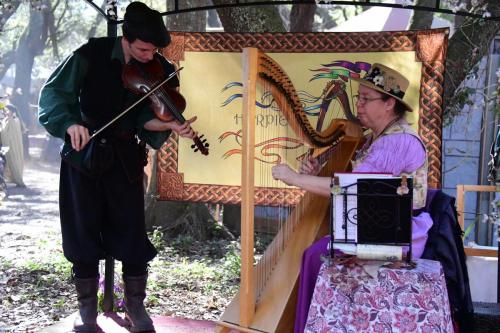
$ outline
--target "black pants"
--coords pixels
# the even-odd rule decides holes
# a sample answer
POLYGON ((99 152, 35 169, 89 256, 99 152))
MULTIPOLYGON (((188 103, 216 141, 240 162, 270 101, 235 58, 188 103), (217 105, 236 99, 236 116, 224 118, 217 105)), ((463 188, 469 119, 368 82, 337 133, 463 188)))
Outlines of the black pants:
POLYGON ((144 206, 144 192, 141 178, 131 183, 119 161, 106 173, 98 179, 88 177, 67 163, 61 161, 59 202, 64 256, 74 264, 87 264, 92 265, 102 259, 108 254, 128 265, 146 266, 147 262, 154 258, 157 252, 147 237, 145 229, 144 206))

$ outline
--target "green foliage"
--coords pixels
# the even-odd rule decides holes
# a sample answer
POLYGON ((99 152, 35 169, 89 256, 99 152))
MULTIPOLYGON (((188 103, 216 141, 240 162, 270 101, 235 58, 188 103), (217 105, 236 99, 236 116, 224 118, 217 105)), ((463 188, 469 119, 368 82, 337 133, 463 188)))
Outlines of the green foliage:
POLYGON ((274 239, 274 235, 273 234, 259 233, 255 238, 255 252, 258 253, 263 253, 268 246, 272 241, 274 239))
POLYGON ((221 274, 215 269, 211 263, 199 259, 190 260, 184 257, 179 260, 176 264, 166 268, 164 265, 155 265, 154 269, 155 273, 151 278, 148 288, 157 293, 169 288, 180 288, 189 291, 202 291, 202 293, 210 293, 221 280, 221 274))
POLYGON ((479 221, 479 217, 476 217, 473 222, 469 224, 469 225, 465 230, 463 234, 463 238, 466 239, 468 238, 470 234, 475 228, 476 222, 479 221))
POLYGON ((182 253, 189 253, 194 241, 193 237, 190 235, 179 235, 172 241, 172 246, 179 250, 182 253))
POLYGON ((164 231, 161 227, 157 226, 155 226, 152 233, 149 233, 149 238, 154 246, 158 249, 164 247, 165 241, 164 237, 165 239, 164 231))
POLYGON ((146 299, 145 304, 147 307, 156 306, 160 305, 160 298, 157 296, 153 294, 148 294, 146 299))
POLYGON ((58 309, 62 309, 66 306, 66 302, 65 299, 62 298, 58 300, 53 304, 54 307, 58 309))
POLYGON ((467 87, 463 87, 458 89, 457 89, 445 112, 443 121, 443 125, 446 126, 452 123, 454 118, 458 115, 461 114, 465 105, 469 105, 469 106, 473 105, 472 98, 471 98, 475 91, 474 89, 467 87))
POLYGON ((222 226, 219 224, 214 220, 210 223, 211 230, 210 228, 211 234, 211 236, 215 238, 222 237, 224 235, 222 226))
POLYGON ((5 260, 4 258, 0 257, 0 267, 2 271, 6 271, 16 266, 15 265, 11 260, 5 260))
POLYGON ((500 115, 500 105, 497 103, 492 110, 493 114, 494 112, 495 117, 499 117, 500 115))
POLYGON ((60 274, 66 277, 68 279, 71 275, 72 264, 68 261, 66 259, 63 255, 63 254, 59 252, 58 255, 55 256, 52 261, 52 267, 55 273, 60 274))
POLYGON ((29 260, 25 262, 24 263, 23 268, 28 270, 30 271, 34 271, 41 270, 45 269, 45 265, 42 263, 38 261, 35 261, 29 260))
MULTIPOLYGON (((63 254, 59 249, 61 245, 59 241, 55 243, 47 242, 46 238, 37 240, 38 255, 27 260, 22 260, 22 257, 17 263, 9 262, 1 262, 1 266, 5 269, 8 267, 16 267, 22 270, 32 273, 43 271, 52 274, 56 274, 69 279, 71 275, 71 263, 67 261, 63 254)), ((47 275, 47 279, 52 278, 51 275, 47 275)))
POLYGON ((236 244, 232 244, 227 253, 226 256, 223 261, 223 265, 226 272, 235 279, 240 277, 239 276, 241 271, 241 251, 234 245, 236 244))
MULTIPOLYGON (((465 230, 463 234, 464 239, 467 239, 476 228, 478 222, 489 223, 497 228, 500 228, 500 199, 495 195, 493 199, 490 203, 490 210, 487 214, 483 214, 477 215, 474 219, 465 230)), ((499 189, 497 185, 497 192, 499 189)))
POLYGON ((153 296, 152 302, 155 302, 155 297, 164 295, 167 290, 183 290, 190 293, 197 293, 207 296, 223 293, 232 294, 236 290, 240 272, 241 262, 237 243, 216 239, 210 242, 202 242, 194 241, 190 236, 178 236, 165 242, 165 247, 161 248, 158 257, 150 263, 150 276, 148 284, 149 294, 153 296))

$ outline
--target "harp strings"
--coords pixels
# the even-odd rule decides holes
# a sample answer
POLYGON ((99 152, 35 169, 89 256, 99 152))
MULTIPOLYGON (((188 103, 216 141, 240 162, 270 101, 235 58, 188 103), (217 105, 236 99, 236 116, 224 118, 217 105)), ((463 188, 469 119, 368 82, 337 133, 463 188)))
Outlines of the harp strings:
MULTIPOLYGON (((295 118, 297 111, 296 94, 288 95, 286 87, 293 85, 286 76, 284 85, 276 85, 274 81, 269 79, 284 76, 281 72, 277 74, 276 67, 264 56, 260 56, 259 61, 257 83, 258 92, 257 96, 267 96, 268 99, 260 100, 261 104, 266 106, 273 101, 270 107, 258 108, 256 130, 257 138, 255 155, 260 157, 262 161, 256 161, 256 170, 259 175, 258 180, 263 187, 276 188, 280 187, 281 182, 273 181, 270 170, 279 156, 281 163, 286 162, 290 163, 296 159, 298 153, 286 148, 287 142, 274 140, 280 137, 298 137, 303 139, 305 144, 309 144, 306 135, 297 130, 299 126, 295 118), (282 128, 279 120, 280 116, 286 118, 289 126, 282 128), (268 119, 275 119, 276 126, 267 126, 268 119), (268 142, 272 149, 265 149, 260 143, 268 142)), ((300 222, 301 218, 309 203, 302 200, 291 211, 291 207, 286 206, 286 192, 282 189, 274 192, 278 203, 274 210, 273 214, 260 213, 259 219, 260 225, 265 225, 266 231, 271 233, 278 229, 277 233, 260 258, 254 265, 255 279, 255 299, 258 304, 260 296, 266 285, 266 281, 271 274, 295 229, 300 222)), ((316 128, 316 132, 320 132, 337 118, 345 117, 345 104, 352 104, 352 99, 344 95, 340 97, 333 98, 328 107, 327 116, 323 123, 323 128, 316 128)), ((343 148, 340 144, 335 150, 335 154, 343 155, 343 148)), ((318 120, 318 117, 308 117, 314 128, 318 120)), ((338 144, 342 138, 338 138, 332 145, 338 144)), ((295 161, 293 167, 298 167, 300 161, 295 161)), ((259 239, 257 234, 254 234, 254 239, 259 239)))
MULTIPOLYGON (((281 138, 290 138, 294 137, 293 131, 287 126, 282 126, 280 120, 283 116, 282 110, 277 106, 287 105, 286 98, 283 94, 277 94, 273 88, 272 84, 265 80, 258 80, 259 96, 267 96, 267 100, 262 100, 261 104, 268 106, 259 110, 260 119, 262 120, 261 126, 257 126, 260 132, 256 134, 259 138, 258 142, 267 143, 267 146, 256 144, 256 156, 263 156, 262 161, 256 163, 258 169, 260 184, 272 190, 276 198, 273 198, 276 205, 272 207, 267 207, 261 210, 260 224, 265 226, 268 235, 275 234, 274 238, 269 244, 260 259, 255 266, 256 286, 256 302, 259 302, 259 297, 265 286, 267 280, 277 263, 293 230, 294 221, 287 221, 288 213, 288 207, 285 206, 286 200, 284 189, 276 190, 282 183, 273 179, 271 175, 271 168, 278 162, 290 162, 292 155, 297 154, 287 147, 287 142, 281 138), (268 126, 271 121, 274 126, 268 126)), ((257 240, 259 235, 255 235, 257 240)))
MULTIPOLYGON (((294 208, 294 214, 290 216, 291 207, 287 205, 286 191, 281 181, 273 180, 270 172, 271 168, 276 163, 257 163, 257 168, 266 169, 260 173, 260 181, 263 186, 273 189, 282 188, 275 191, 277 205, 270 208, 272 212, 262 224, 267 225, 270 230, 275 236, 258 262, 255 267, 256 275, 256 300, 258 303, 260 294, 266 286, 266 281, 274 269, 288 242, 300 220, 305 203, 299 202, 294 208)), ((287 101, 289 97, 283 94, 277 94, 272 84, 265 80, 258 80, 259 88, 263 91, 259 94, 269 96, 268 92, 273 91, 272 97, 273 101, 273 108, 266 108, 259 111, 262 119, 270 118, 279 120, 274 121, 279 125, 272 127, 258 127, 256 128, 263 129, 259 135, 261 142, 270 142, 279 138, 295 138, 296 134, 290 126, 281 126, 279 118, 285 119, 283 112, 293 112, 287 101), (283 111, 284 107, 289 109, 283 111)), ((288 149, 286 141, 278 141, 270 153, 272 162, 286 162, 297 168, 299 164, 297 158, 300 153, 293 149, 288 149)), ((256 155, 261 155, 259 149, 261 147, 256 147, 256 155)), ((306 148, 302 148, 302 153, 306 151, 306 148)))

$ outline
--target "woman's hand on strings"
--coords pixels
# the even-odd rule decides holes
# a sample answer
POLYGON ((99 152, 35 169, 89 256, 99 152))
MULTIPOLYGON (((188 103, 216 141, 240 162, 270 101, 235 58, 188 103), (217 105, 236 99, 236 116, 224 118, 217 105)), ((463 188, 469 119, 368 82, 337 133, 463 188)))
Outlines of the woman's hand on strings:
POLYGON ((317 159, 309 155, 302 161, 302 162, 299 169, 299 173, 303 174, 312 175, 318 175, 321 169, 321 165, 317 159))
POLYGON ((67 130, 67 134, 68 134, 71 140, 71 144, 73 149, 77 151, 79 151, 84 148, 87 143, 89 142, 90 138, 89 132, 87 128, 81 125, 77 124, 72 124, 74 125, 69 126, 67 130))
POLYGON ((314 175, 309 175, 296 172, 291 167, 286 164, 278 164, 272 168, 272 175, 275 180, 281 180, 286 184, 292 186, 296 186, 307 191, 323 196, 328 197, 330 196, 330 177, 322 177, 314 175))
POLYGON ((272 175, 273 179, 283 181, 285 184, 290 185, 294 185, 293 180, 296 178, 297 172, 292 169, 291 167, 286 164, 278 164, 272 167, 272 175))

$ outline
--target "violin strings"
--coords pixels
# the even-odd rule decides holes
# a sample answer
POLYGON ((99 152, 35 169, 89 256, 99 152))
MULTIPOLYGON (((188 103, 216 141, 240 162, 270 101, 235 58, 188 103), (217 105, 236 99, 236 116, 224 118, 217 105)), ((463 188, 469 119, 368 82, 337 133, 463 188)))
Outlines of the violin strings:
MULTIPOLYGON (((169 110, 171 110, 173 114, 182 125, 185 121, 185 119, 179 111, 175 105, 170 99, 167 92, 166 92, 164 87, 160 87, 153 95, 159 98, 163 104, 165 104, 169 110)), ((150 76, 142 67, 138 66, 143 78, 149 86, 154 87, 159 84, 160 84, 161 80, 155 81, 157 82, 152 82, 150 76)), ((149 91, 145 91, 146 93, 149 91)))

